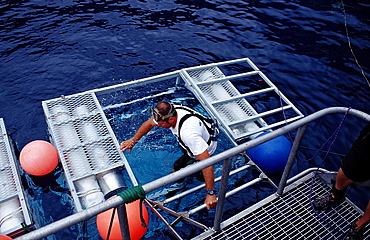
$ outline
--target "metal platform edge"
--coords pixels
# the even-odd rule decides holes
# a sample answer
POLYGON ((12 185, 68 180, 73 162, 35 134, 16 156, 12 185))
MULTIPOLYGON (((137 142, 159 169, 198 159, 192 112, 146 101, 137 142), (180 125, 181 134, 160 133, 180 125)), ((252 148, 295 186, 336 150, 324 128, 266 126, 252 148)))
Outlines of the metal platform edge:
MULTIPOLYGON (((244 236, 240 238, 236 236, 229 236, 225 230, 225 229, 229 228, 241 219, 246 217, 249 214, 253 214, 260 209, 273 202, 290 195, 290 191, 295 190, 300 185, 315 178, 315 182, 320 182, 320 184, 324 184, 327 192, 331 191, 330 190, 328 179, 323 179, 319 174, 325 175, 337 173, 335 172, 330 172, 324 169, 311 168, 304 171, 288 180, 289 184, 284 189, 284 193, 280 196, 275 193, 269 196, 235 215, 222 222, 220 226, 221 230, 217 232, 212 229, 209 229, 195 237, 191 240, 220 239, 338 239, 338 236, 328 233, 329 236, 323 238, 319 236, 312 237, 301 237, 295 238, 278 236, 280 237, 271 237, 261 236, 250 237, 244 236)), ((332 211, 336 212, 335 208, 344 204, 351 207, 357 213, 356 216, 352 216, 352 221, 365 213, 346 197, 344 202, 337 206, 334 206, 332 211)), ((322 212, 316 211, 317 221, 323 221, 323 224, 331 225, 331 219, 327 219, 331 213, 327 210, 322 212)), ((364 233, 365 239, 370 239, 370 228, 364 233)), ((346 232, 346 229, 342 229, 339 227, 343 234, 346 232)), ((345 226, 349 228, 350 220, 345 226)), ((312 199, 318 196, 316 195, 312 195, 312 199)), ((241 230, 238 234, 243 234, 241 230)), ((315 212, 312 208, 312 212, 315 212)))

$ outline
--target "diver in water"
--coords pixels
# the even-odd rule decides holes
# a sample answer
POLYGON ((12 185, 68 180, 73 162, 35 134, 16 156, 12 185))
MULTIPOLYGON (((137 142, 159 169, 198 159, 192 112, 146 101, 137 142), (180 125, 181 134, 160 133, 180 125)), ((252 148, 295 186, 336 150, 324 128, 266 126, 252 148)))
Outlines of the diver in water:
MULTIPOLYGON (((354 142, 349 151, 341 162, 341 166, 337 174, 335 183, 333 185, 331 192, 323 196, 316 198, 313 203, 315 209, 320 210, 324 210, 329 208, 344 201, 345 196, 344 192, 346 188, 356 182, 365 182, 370 180, 370 121, 363 129, 360 134, 354 142)), ((350 229, 344 238, 345 240, 363 239, 363 235, 366 230, 366 226, 370 223, 370 201, 369 199, 364 215, 350 226, 350 229)))
MULTIPOLYGON (((192 109, 184 106, 177 105, 173 105, 167 102, 161 102, 156 105, 156 107, 151 109, 151 118, 144 122, 131 139, 124 141, 120 144, 121 151, 131 150, 141 137, 148 133, 152 128, 158 126, 170 129, 172 133, 176 136, 180 147, 184 154, 175 162, 173 171, 176 171, 196 161, 207 159, 213 154, 217 146, 217 137, 218 131, 211 119, 206 118, 192 109)), ((203 177, 205 182, 207 194, 206 195, 205 202, 208 210, 212 208, 216 205, 217 201, 214 188, 214 174, 213 165, 202 170, 203 177)))

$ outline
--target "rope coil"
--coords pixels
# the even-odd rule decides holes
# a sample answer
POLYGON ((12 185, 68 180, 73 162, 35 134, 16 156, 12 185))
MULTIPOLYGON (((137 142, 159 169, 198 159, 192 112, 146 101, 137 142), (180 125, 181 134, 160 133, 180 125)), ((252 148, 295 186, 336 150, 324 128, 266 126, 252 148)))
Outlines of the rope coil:
POLYGON ((142 186, 140 185, 133 187, 124 191, 117 193, 117 195, 121 197, 124 201, 126 203, 130 203, 136 200, 141 199, 141 200, 145 199, 145 192, 142 186))
MULTIPOLYGON (((140 199, 140 214, 141 226, 145 228, 147 227, 147 225, 143 216, 143 201, 145 198, 145 192, 142 186, 138 185, 139 186, 136 186, 118 193, 117 192, 117 196, 121 197, 123 200, 125 204, 133 202, 139 199, 140 199)), ((115 207, 112 212, 110 223, 109 225, 107 234, 106 239, 109 240, 111 233, 113 225, 115 215, 117 211, 115 207)))

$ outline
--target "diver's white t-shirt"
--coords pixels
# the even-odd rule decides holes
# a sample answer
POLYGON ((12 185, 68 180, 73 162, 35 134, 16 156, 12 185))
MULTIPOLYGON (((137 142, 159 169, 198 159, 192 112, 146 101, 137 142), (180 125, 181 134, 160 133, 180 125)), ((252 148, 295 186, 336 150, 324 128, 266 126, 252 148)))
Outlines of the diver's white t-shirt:
MULTIPOLYGON (((212 141, 209 147, 207 142, 210 136, 206 128, 201 120, 195 116, 191 116, 183 122, 180 133, 181 139, 184 143, 190 150, 194 156, 198 155, 202 153, 207 150, 210 155, 214 153, 216 149, 217 145, 217 141, 212 141)), ((170 128, 173 134, 178 137, 178 131, 179 123, 182 117, 189 113, 188 111, 181 109, 176 109, 177 113, 177 122, 174 128, 170 128)))

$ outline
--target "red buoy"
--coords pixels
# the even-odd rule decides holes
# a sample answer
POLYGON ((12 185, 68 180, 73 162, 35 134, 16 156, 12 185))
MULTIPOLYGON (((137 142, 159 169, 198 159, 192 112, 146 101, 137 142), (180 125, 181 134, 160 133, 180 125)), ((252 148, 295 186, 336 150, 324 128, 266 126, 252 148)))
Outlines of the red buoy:
POLYGON ((12 238, 6 235, 4 235, 0 234, 0 240, 11 240, 12 238))
POLYGON ((58 153, 56 149, 53 145, 46 141, 40 140, 36 140, 29 143, 21 150, 20 157, 20 163, 23 169, 28 173, 32 175, 38 176, 42 176, 47 174, 53 171, 57 167, 58 163, 58 153))
MULTIPOLYGON (((142 225, 140 214, 140 200, 137 200, 131 203, 126 204, 126 208, 128 224, 130 233, 130 240, 138 240, 142 238, 146 232, 149 220, 148 212, 144 204, 142 204, 142 212, 143 218, 145 222, 145 226, 142 225)), ((112 216, 113 208, 97 215, 96 221, 97 227, 101 237, 105 240, 107 237, 112 216)), ((112 226, 109 237, 110 240, 122 240, 118 216, 117 212, 115 212, 113 221, 112 226)))

